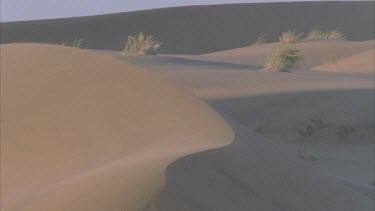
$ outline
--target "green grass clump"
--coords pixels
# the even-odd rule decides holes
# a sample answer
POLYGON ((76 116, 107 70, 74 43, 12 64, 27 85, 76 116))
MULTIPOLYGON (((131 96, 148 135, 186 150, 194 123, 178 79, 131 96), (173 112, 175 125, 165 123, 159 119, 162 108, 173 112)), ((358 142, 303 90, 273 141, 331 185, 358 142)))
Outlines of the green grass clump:
POLYGON ((357 130, 351 125, 341 125, 343 126, 339 126, 337 130, 337 135, 338 133, 339 138, 344 138, 355 132, 357 130))
POLYGON ((311 136, 318 132, 326 127, 326 124, 324 118, 323 119, 324 115, 321 113, 314 113, 316 114, 312 114, 309 116, 304 120, 297 123, 299 124, 296 130, 300 138, 306 138, 311 136))
POLYGON ((72 42, 66 42, 62 44, 64 46, 78 48, 83 48, 85 40, 82 38, 77 38, 72 42))
POLYGON ((267 42, 265 38, 265 35, 263 35, 259 37, 258 36, 257 40, 252 43, 252 45, 260 45, 268 43, 267 42))
POLYGON ((279 38, 279 41, 283 43, 294 43, 299 42, 304 33, 300 33, 298 34, 294 31, 296 30, 290 30, 286 32, 283 32, 279 38))
POLYGON ((273 52, 271 56, 267 58, 263 64, 264 69, 267 70, 281 72, 289 71, 291 69, 298 67, 298 65, 302 62, 303 58, 303 57, 299 50, 298 50, 291 48, 284 47, 279 49, 278 49, 274 52, 273 52))
POLYGON ((128 36, 128 38, 126 42, 122 42, 123 46, 123 52, 124 54, 135 55, 155 55, 160 48, 162 44, 151 35, 145 35, 141 32, 136 36, 128 36))

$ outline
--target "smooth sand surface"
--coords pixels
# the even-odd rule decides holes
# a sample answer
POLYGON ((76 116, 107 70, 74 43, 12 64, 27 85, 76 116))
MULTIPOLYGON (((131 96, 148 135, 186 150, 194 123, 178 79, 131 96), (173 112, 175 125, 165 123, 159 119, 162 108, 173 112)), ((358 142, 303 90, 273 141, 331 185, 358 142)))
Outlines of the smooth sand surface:
POLYGON ((227 120, 235 131, 235 142, 230 146, 215 150, 200 153, 182 158, 170 165, 167 170, 167 186, 155 203, 161 210, 180 211, 190 210, 199 211, 213 210, 218 211, 234 210, 243 211, 253 210, 272 211, 351 211, 356 210, 371 211, 374 207, 372 199, 340 183, 334 179, 320 174, 320 172, 291 156, 284 155, 272 142, 255 133, 228 117, 227 120))
POLYGON ((173 163, 167 171, 167 187, 156 203, 165 210, 256 210, 374 210, 374 188, 371 184, 374 180, 374 74, 370 72, 328 72, 309 70, 309 68, 319 65, 325 57, 332 54, 349 56, 372 49, 373 41, 353 42, 338 40, 326 40, 296 43, 294 46, 304 52, 306 62, 302 69, 286 73, 257 71, 261 68, 255 64, 261 56, 265 56, 281 43, 276 43, 237 49, 198 56, 185 56, 169 55, 138 57, 124 57, 115 52, 103 52, 146 68, 164 78, 188 89, 196 96, 204 100, 216 109, 224 113, 238 123, 230 125, 236 132, 236 139, 241 136, 248 146, 232 144, 234 146, 190 156, 173 163), (327 128, 306 139, 301 139, 295 129, 311 115, 322 112, 327 128), (338 137, 338 127, 348 125, 355 127, 355 132, 344 137, 338 137), (305 147, 310 158, 303 160, 298 157, 298 152, 301 146, 305 147), (237 128, 256 131, 259 135, 239 135, 237 128), (254 146, 260 140, 265 140, 270 145, 261 149, 254 146), (272 144, 277 146, 277 152, 267 150, 272 144), (263 168, 270 173, 263 175, 263 168), (274 175, 268 179, 265 175, 274 175))
POLYGON ((164 81, 131 64, 100 54, 68 47, 34 44, 1 45, 1 211, 22 210, 28 211, 59 210, 81 211, 86 210, 142 210, 163 188, 165 167, 176 159, 184 155, 229 144, 233 138, 233 132, 219 115, 205 104, 193 97, 187 92, 164 81))
POLYGON ((351 56, 340 59, 339 57, 337 61, 336 61, 331 64, 328 64, 320 66, 312 69, 321 71, 338 72, 367 72, 374 73, 375 71, 375 50, 374 48, 351 56))
POLYGON ((1 25, 1 43, 31 42, 60 44, 73 41, 80 38, 85 39, 85 47, 92 49, 120 50, 122 40, 127 39, 128 35, 132 35, 141 32, 153 35, 163 44, 160 52, 171 54, 200 54, 219 51, 247 46, 261 36, 266 35, 267 42, 276 42, 281 33, 290 30, 307 33, 314 28, 319 28, 323 30, 331 30, 338 27, 343 31, 347 39, 358 41, 373 39, 374 35, 374 28, 373 24, 375 1, 344 1, 316 2, 292 2, 207 5, 167 8, 96 16, 61 19, 3 23, 1 25))

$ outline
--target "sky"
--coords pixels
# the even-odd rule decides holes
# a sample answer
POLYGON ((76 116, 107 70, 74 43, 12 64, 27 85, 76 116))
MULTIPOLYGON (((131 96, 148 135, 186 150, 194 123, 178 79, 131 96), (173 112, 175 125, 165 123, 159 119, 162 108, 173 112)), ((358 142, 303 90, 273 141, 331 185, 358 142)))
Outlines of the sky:
POLYGON ((101 14, 142 10, 156 8, 190 5, 215 4, 236 3, 264 2, 277 1, 292 1, 290 0, 0 0, 0 21, 5 22, 27 20, 45 19, 69 17, 85 16, 101 14))

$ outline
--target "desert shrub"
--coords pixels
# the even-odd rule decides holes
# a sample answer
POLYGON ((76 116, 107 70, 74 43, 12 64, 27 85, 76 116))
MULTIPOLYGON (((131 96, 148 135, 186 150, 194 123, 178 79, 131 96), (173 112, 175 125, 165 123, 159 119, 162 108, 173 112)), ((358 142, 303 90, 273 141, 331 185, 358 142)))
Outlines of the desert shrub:
POLYGON ((356 130, 353 126, 348 124, 349 125, 342 125, 338 127, 337 132, 337 133, 340 138, 344 138, 351 134, 355 132, 356 130))
POLYGON ((310 31, 308 35, 307 35, 305 39, 308 40, 313 40, 330 39, 344 39, 344 34, 337 28, 332 30, 325 32, 318 30, 314 30, 310 31))
POLYGON ((66 42, 62 44, 62 45, 70 47, 79 48, 83 48, 85 40, 82 38, 77 38, 72 42, 66 42))
POLYGON ((283 32, 279 38, 279 41, 285 43, 294 43, 299 42, 301 37, 302 37, 304 33, 300 33, 298 34, 294 31, 296 30, 290 30, 286 32, 283 32))
POLYGON ((278 49, 274 52, 273 52, 271 56, 267 58, 263 64, 264 69, 267 70, 283 72, 298 67, 298 65, 302 62, 303 58, 303 57, 299 50, 297 50, 292 48, 284 47, 278 49))
POLYGON ((252 43, 252 45, 257 45, 266 44, 267 42, 265 38, 265 35, 263 35, 259 37, 258 36, 257 40, 252 43))
POLYGON ((137 55, 153 55, 157 53, 162 44, 151 35, 145 35, 141 32, 136 36, 128 36, 128 38, 126 42, 122 42, 123 46, 123 52, 124 54, 137 55))
POLYGON ((296 129, 297 132, 300 138, 306 138, 311 136, 318 132, 326 127, 326 124, 323 117, 324 117, 323 113, 314 113, 307 117, 305 120, 301 121, 298 122, 298 126, 296 129))

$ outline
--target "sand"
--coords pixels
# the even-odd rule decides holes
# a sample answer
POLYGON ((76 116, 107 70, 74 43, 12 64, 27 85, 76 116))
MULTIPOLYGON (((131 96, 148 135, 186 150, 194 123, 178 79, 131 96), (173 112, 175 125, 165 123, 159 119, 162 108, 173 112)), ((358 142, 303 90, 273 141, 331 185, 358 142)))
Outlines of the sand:
POLYGON ((226 119, 235 130, 235 142, 228 147, 200 153, 182 158, 170 165, 167 170, 167 185, 156 203, 161 210, 173 210, 177 211, 194 210, 198 211, 213 210, 223 211, 230 210, 297 211, 303 210, 310 211, 329 211, 336 210, 341 211, 364 210, 369 211, 374 209, 373 200, 361 194, 342 185, 336 180, 321 174, 315 169, 305 165, 302 161, 297 160, 293 157, 284 154, 268 140, 242 126, 229 118, 226 119))
POLYGON ((322 65, 312 69, 321 71, 338 72, 367 72, 374 73, 375 69, 375 50, 374 48, 360 53, 355 54, 355 55, 342 58, 339 58, 331 64, 322 65))
POLYGON ((81 38, 85 39, 85 47, 92 49, 120 50, 120 41, 126 39, 128 35, 143 32, 156 36, 163 44, 161 49, 162 53, 175 54, 200 54, 220 51, 247 46, 261 36, 266 34, 266 39, 270 42, 276 41, 282 32, 294 29, 298 32, 302 32, 306 34, 311 30, 318 27, 322 30, 331 30, 337 27, 344 32, 348 40, 362 41, 374 38, 374 28, 373 24, 375 1, 332 1, 330 2, 292 2, 270 3, 256 3, 198 6, 193 6, 169 8, 85 17, 34 21, 1 23, 1 43, 31 42, 60 44, 81 38))
POLYGON ((164 169, 171 162, 184 155, 229 144, 233 139, 233 132, 219 115, 205 104, 193 97, 187 92, 164 81, 131 64, 92 52, 67 47, 35 44, 1 45, 1 203, 1 210, 72 210, 142 210, 161 190, 164 183, 164 169))
MULTIPOLYGON (((203 59, 209 61, 222 62, 234 64, 259 66, 263 61, 277 49, 286 47, 289 48, 293 48, 299 50, 304 57, 302 63, 299 68, 302 69, 310 69, 316 66, 326 64, 329 59, 336 59, 351 56, 354 54, 375 48, 375 44, 374 40, 359 42, 353 42, 345 40, 319 40, 315 41, 304 41, 296 43, 286 44, 278 42, 255 46, 250 46, 241 48, 218 52, 197 56, 189 57, 193 59, 203 59)), ((367 58, 367 62, 371 61, 371 59, 367 58)))
POLYGON ((30 44, 1 44, 1 211, 42 211, 46 210, 93 211, 98 210, 125 211, 247 211, 251 210, 276 211, 374 211, 375 189, 373 185, 375 160, 374 107, 374 51, 373 28, 374 2, 292 2, 284 3, 219 5, 170 8, 87 17, 11 23, 1 23, 1 43, 40 42, 60 45, 30 44), (279 34, 289 29, 306 32, 317 26, 326 31, 338 27, 344 32, 348 40, 327 40, 305 41, 289 45, 304 54, 304 61, 299 68, 286 73, 261 71, 261 62, 276 49, 286 45, 276 41, 279 34), (120 40, 139 31, 155 35, 164 44, 160 56, 125 56, 118 52, 120 40), (309 115, 321 112, 326 127, 307 138, 301 138, 296 129, 309 115), (76 38, 85 38, 87 50, 64 47, 59 44, 72 41, 76 38), (251 42, 265 33, 272 43, 250 47, 251 42), (339 133, 342 126, 351 126, 355 131, 342 137, 339 133))
POLYGON ((371 52, 373 41, 359 42, 352 42, 340 40, 322 40, 292 44, 306 55, 306 62, 300 69, 285 73, 258 71, 262 68, 256 64, 260 57, 264 57, 276 47, 283 44, 277 43, 242 48, 199 56, 183 55, 168 55, 137 57, 124 57, 113 51, 105 51, 101 52, 146 68, 164 78, 188 89, 196 96, 227 116, 235 133, 236 140, 233 145, 220 149, 188 156, 173 163, 167 170, 167 186, 154 204, 163 210, 270 210, 374 210, 374 189, 372 185, 374 178, 374 97, 374 76, 372 72, 331 72, 315 71, 310 69, 321 64, 325 57, 333 53, 338 56, 362 55, 360 61, 375 62, 364 52, 371 52), (297 126, 310 115, 323 112, 327 128, 306 140, 301 140, 296 131, 297 126), (338 127, 349 124, 355 128, 356 132, 343 138, 338 137, 338 127), (306 146, 308 159, 300 159, 298 152, 301 146, 306 146))

